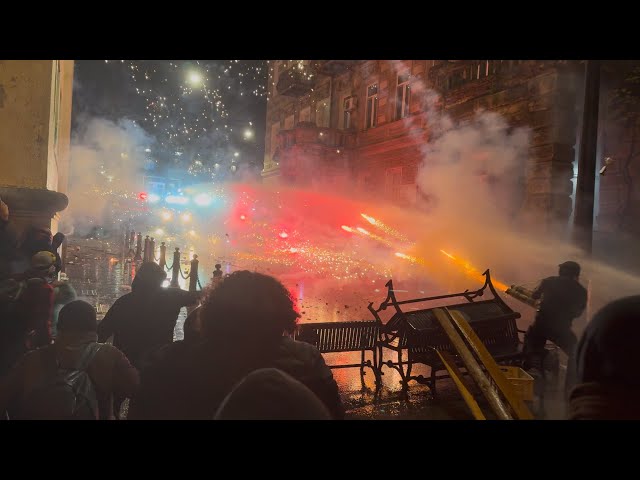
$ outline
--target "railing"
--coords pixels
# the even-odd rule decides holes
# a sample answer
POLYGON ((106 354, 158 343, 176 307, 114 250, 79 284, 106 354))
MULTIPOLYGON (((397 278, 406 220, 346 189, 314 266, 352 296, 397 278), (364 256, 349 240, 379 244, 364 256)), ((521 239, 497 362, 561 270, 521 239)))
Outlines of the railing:
POLYGON ((331 76, 337 76, 343 74, 352 69, 357 65, 364 62, 364 60, 313 60, 310 62, 313 69, 319 74, 331 76))
MULTIPOLYGON (((124 248, 125 256, 134 262, 139 263, 153 262, 159 264, 162 268, 171 273, 170 287, 175 288, 179 288, 179 277, 189 281, 189 291, 203 290, 198 274, 199 270, 199 264, 198 255, 194 253, 190 263, 190 267, 188 272, 182 271, 181 258, 181 253, 179 247, 174 248, 172 264, 168 266, 166 258, 166 252, 167 246, 165 242, 161 242, 159 249, 159 255, 156 255, 156 243, 154 237, 146 235, 143 241, 141 232, 130 231, 124 233, 124 248)), ((215 271, 212 278, 219 279, 215 271)))
POLYGON ((301 68, 297 65, 294 65, 287 69, 280 74, 276 87, 278 94, 285 96, 300 97, 310 92, 316 84, 316 77, 315 72, 309 71, 305 68, 301 68))
POLYGON ((347 148, 355 145, 355 134, 351 132, 346 132, 330 128, 322 127, 318 127, 312 123, 297 124, 294 128, 278 132, 278 145, 281 151, 298 144, 318 144, 333 148, 338 147, 343 147, 347 148))
POLYGON ((454 90, 472 82, 486 79, 502 74, 511 73, 516 74, 525 62, 521 60, 467 60, 465 61, 451 61, 443 63, 432 68, 430 72, 431 79, 437 88, 444 92, 454 90))

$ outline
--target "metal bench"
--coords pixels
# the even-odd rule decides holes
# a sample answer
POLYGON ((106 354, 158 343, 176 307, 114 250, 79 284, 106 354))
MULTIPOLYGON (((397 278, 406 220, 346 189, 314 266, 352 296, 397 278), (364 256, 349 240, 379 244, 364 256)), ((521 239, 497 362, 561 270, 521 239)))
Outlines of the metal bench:
POLYGON ((412 303, 425 302, 447 299, 464 298, 466 302, 446 306, 450 310, 458 310, 470 325, 496 361, 505 364, 518 364, 523 360, 522 344, 516 322, 520 315, 509 307, 500 297, 491 282, 490 272, 486 270, 484 287, 474 291, 466 291, 459 293, 400 301, 396 299, 391 279, 386 285, 388 289, 387 297, 376 310, 370 302, 369 309, 377 320, 382 322, 378 313, 390 306, 394 306, 395 314, 380 328, 379 354, 379 368, 386 366, 399 372, 404 388, 412 380, 428 385, 435 394, 437 379, 448 378, 449 374, 437 376, 437 371, 446 370, 437 352, 456 353, 447 336, 435 318, 433 311, 435 307, 406 312, 401 309, 401 305, 412 303), (430 378, 426 379, 421 375, 415 376, 411 374, 413 365, 417 363, 424 364, 430 367, 430 378), (383 360, 383 349, 389 349, 397 354, 397 360, 383 360), (477 301, 476 299, 483 296, 487 287, 493 295, 492 299, 477 301), (406 360, 402 357, 406 351, 406 360))
POLYGON ((375 321, 352 321, 348 322, 336 322, 308 323, 299 325, 298 329, 293 338, 314 345, 321 353, 358 352, 362 353, 360 363, 346 364, 327 364, 331 368, 360 368, 361 379, 364 385, 365 366, 373 371, 377 386, 380 382, 378 360, 378 341, 381 323, 375 321), (366 359, 366 351, 371 352, 372 359, 366 359))

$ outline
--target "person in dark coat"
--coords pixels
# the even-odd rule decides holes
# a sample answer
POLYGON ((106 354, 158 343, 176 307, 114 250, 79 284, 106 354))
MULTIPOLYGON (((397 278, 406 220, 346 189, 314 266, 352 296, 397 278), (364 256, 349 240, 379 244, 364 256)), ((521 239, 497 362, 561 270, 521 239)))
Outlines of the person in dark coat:
POLYGON ((174 332, 178 316, 182 307, 196 304, 201 292, 189 292, 176 288, 163 288, 162 284, 167 278, 165 271, 155 263, 148 262, 142 265, 132 283, 132 291, 116 300, 98 326, 99 341, 104 342, 113 335, 113 345, 120 349, 138 369, 143 369, 155 350, 173 342, 174 332))
POLYGON ((17 230, 10 220, 9 215, 9 208, 0 198, 0 281, 10 276, 12 272, 12 264, 17 256, 19 243, 19 236, 17 230))
POLYGON ((574 372, 571 365, 577 339, 571 328, 574 319, 582 315, 587 303, 587 291, 578 281, 581 269, 579 263, 568 261, 560 265, 558 276, 549 277, 544 279, 533 293, 533 299, 541 299, 539 308, 534 321, 525 334, 524 351, 529 355, 543 353, 547 339, 553 341, 569 358, 570 367, 567 371, 567 384, 570 385, 573 381, 574 372))
POLYGON ((640 420, 640 350, 637 345, 640 334, 640 295, 618 299, 608 304, 598 311, 583 333, 577 346, 575 359, 576 383, 570 394, 568 419, 617 420, 640 420))
POLYGON ((199 311, 204 339, 191 347, 175 350, 172 355, 167 355, 142 373, 140 390, 132 401, 128 419, 212 419, 225 398, 238 382, 254 371, 263 368, 276 368, 301 383, 319 399, 334 420, 344 418, 344 408, 332 373, 317 348, 307 343, 296 341, 289 336, 295 329, 299 316, 294 307, 294 302, 288 290, 276 279, 256 272, 238 271, 231 274, 215 287, 208 287, 199 311))

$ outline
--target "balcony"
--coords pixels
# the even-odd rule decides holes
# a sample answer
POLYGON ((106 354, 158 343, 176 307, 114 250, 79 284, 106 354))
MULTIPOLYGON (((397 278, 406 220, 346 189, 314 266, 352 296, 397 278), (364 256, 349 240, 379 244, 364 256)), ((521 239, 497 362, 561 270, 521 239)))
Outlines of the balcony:
POLYGON ((520 60, 458 60, 456 61, 445 61, 434 67, 432 67, 429 74, 432 81, 441 91, 446 92, 459 89, 473 83, 480 83, 484 81, 493 81, 498 78, 503 78, 521 73, 525 66, 525 62, 520 60))
POLYGON ((345 73, 365 60, 316 60, 312 62, 313 69, 319 74, 325 75, 333 77, 341 75, 345 73))
POLYGON ((355 134, 351 132, 321 127, 317 127, 314 123, 303 122, 298 124, 293 129, 280 131, 278 135, 279 146, 281 150, 285 150, 296 145, 311 144, 331 148, 342 147, 347 148, 355 146, 355 134))
POLYGON ((279 95, 294 97, 300 97, 309 93, 313 88, 316 82, 316 77, 315 72, 308 68, 300 69, 297 65, 287 69, 280 74, 276 88, 279 95))

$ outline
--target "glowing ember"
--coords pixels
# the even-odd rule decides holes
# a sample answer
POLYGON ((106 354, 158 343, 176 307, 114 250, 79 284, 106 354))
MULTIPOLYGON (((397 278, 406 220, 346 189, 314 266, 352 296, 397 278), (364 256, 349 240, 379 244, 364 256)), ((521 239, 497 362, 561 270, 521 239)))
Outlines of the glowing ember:
POLYGON ((342 225, 341 228, 346 231, 352 233, 353 231, 353 229, 352 228, 345 225, 342 225))
POLYGON ((363 213, 361 213, 361 216, 367 220, 367 221, 373 225, 377 224, 376 223, 376 219, 363 213))
POLYGON ((408 242, 408 238, 403 235, 397 231, 371 216, 361 213, 361 216, 377 228, 381 230, 386 233, 386 234, 404 242, 408 242))
POLYGON ((285 232, 284 231, 279 234, 280 238, 286 239, 289 235, 285 232))

